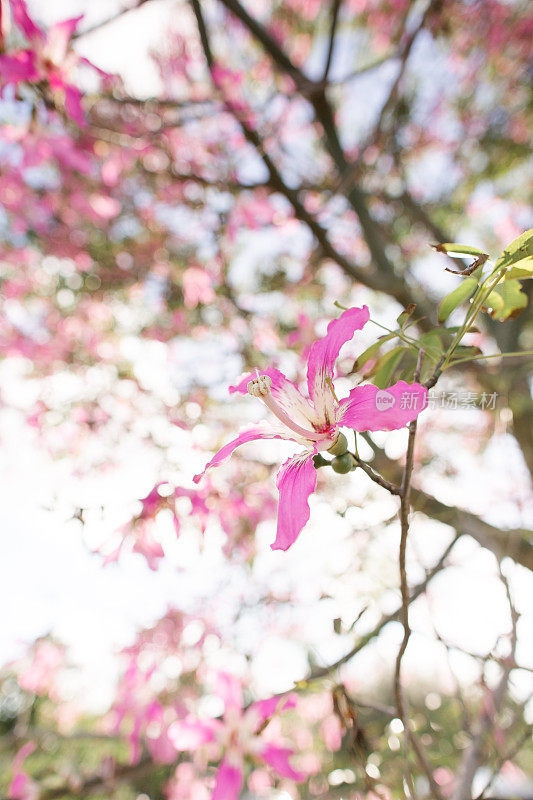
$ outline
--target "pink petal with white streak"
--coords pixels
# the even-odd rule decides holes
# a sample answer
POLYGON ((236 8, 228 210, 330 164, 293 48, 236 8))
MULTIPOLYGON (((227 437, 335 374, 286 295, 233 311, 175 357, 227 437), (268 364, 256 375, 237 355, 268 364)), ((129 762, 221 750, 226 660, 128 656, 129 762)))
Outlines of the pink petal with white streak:
POLYGON ((362 308, 351 308, 343 312, 340 317, 330 322, 327 328, 326 336, 314 343, 309 354, 307 377, 309 395, 313 401, 319 415, 330 423, 333 422, 335 402, 331 391, 326 382, 326 378, 333 379, 334 364, 343 345, 353 338, 355 331, 362 329, 369 319, 369 309, 364 305, 362 308))
POLYGON ((241 768, 231 765, 226 758, 220 765, 215 778, 215 787, 210 800, 238 800, 239 795, 243 784, 243 774, 241 768))
POLYGON ((277 475, 277 484, 280 496, 279 502, 276 539, 270 548, 275 549, 287 550, 294 542, 309 519, 310 513, 308 499, 315 489, 317 477, 312 458, 313 452, 307 452, 289 458, 282 466, 277 475))
POLYGON ((237 447, 248 442, 261 439, 282 439, 291 437, 285 437, 280 434, 269 432, 262 428, 256 427, 241 432, 234 440, 223 446, 207 464, 202 472, 194 476, 194 482, 198 483, 207 470, 213 467, 222 464, 233 452, 237 447))
POLYGON ((191 716, 183 720, 174 722, 169 726, 167 736, 177 751, 193 751, 205 744, 212 742, 215 737, 215 732, 221 723, 217 720, 207 720, 203 721, 191 716))
POLYGON ((348 397, 340 403, 337 409, 337 424, 359 431, 388 431, 401 428, 416 418, 427 405, 427 388, 417 383, 410 384, 400 381, 385 390, 381 390, 372 385, 359 386, 352 389, 348 397))
POLYGON ((293 780, 299 782, 305 780, 305 775, 295 770, 289 763, 289 759, 294 753, 292 749, 280 747, 272 744, 267 744, 261 752, 262 759, 273 768, 279 775, 293 780))
POLYGON ((48 31, 46 46, 46 54, 54 65, 61 65, 65 59, 67 54, 70 41, 79 23, 84 15, 80 16, 58 22, 51 26, 48 31))
MULTIPOLYGON (((301 394, 299 390, 280 370, 273 368, 269 368, 262 370, 256 370, 259 375, 267 375, 272 379, 271 393, 273 398, 292 420, 305 429, 318 420, 315 410, 308 400, 301 394)), ((236 385, 230 387, 228 392, 233 393, 247 394, 247 384, 258 376, 255 371, 248 374, 236 385)))

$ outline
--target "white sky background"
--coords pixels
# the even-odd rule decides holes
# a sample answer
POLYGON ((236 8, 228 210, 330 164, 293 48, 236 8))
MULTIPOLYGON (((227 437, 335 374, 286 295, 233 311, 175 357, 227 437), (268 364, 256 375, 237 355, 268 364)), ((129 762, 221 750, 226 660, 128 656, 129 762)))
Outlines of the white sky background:
MULTIPOLYGON (((114 653, 132 640, 136 628, 159 618, 170 604, 187 605, 196 585, 211 590, 213 569, 224 570, 215 540, 201 560, 193 545, 177 544, 172 559, 189 568, 177 576, 171 564, 166 564, 156 573, 150 572, 141 556, 126 556, 117 564, 103 570, 76 522, 68 519, 68 502, 62 504, 61 491, 72 497, 76 489, 69 461, 54 462, 35 446, 34 433, 23 427, 14 411, 0 413, 2 500, 0 507, 2 554, 0 562, 0 607, 4 610, 0 634, 0 663, 18 656, 34 638, 51 630, 69 646, 72 660, 81 665, 85 703, 102 707, 109 699, 116 668, 114 653)), ((460 564, 436 582, 430 593, 430 604, 443 634, 476 652, 485 652, 508 625, 492 558, 467 540, 459 547, 460 564)), ((158 93, 158 75, 148 56, 148 49, 162 42, 170 22, 179 24, 179 4, 171 0, 155 0, 79 42, 78 49, 101 68, 124 75, 128 90, 142 97, 158 93)), ((264 551, 254 567, 258 581, 267 584, 283 565, 282 581, 297 585, 303 609, 312 605, 315 583, 330 552, 342 552, 358 509, 333 523, 327 506, 317 495, 312 502, 312 521, 289 554, 269 552, 273 529, 259 531, 264 551), (323 540, 325 526, 335 542, 323 540)), ((83 489, 89 501, 96 503, 102 492, 108 492, 107 500, 119 506, 147 493, 157 463, 139 452, 137 460, 125 457, 119 474, 83 489)), ((265 641, 258 663, 257 683, 265 692, 286 689, 291 680, 300 678, 305 667, 301 652, 287 642, 265 641)), ((525 473, 508 437, 501 436, 487 455, 486 467, 496 483, 468 484, 463 491, 466 504, 476 492, 481 509, 498 488, 497 475, 505 474, 511 498, 516 484, 525 483, 525 473)), ((47 24, 86 11, 88 25, 108 16, 120 4, 103 0, 79 2, 72 0, 38 0, 28 3, 38 18, 47 24)), ((341 654, 349 647, 348 641, 330 642, 331 619, 340 614, 349 618, 354 601, 347 589, 334 607, 323 606, 322 617, 314 617, 310 637, 325 662, 341 654)), ((447 680, 441 651, 430 646, 425 638, 414 636, 405 663, 412 674, 447 680)), ((357 672, 364 675, 387 666, 398 645, 399 628, 391 626, 373 649, 357 658, 357 672)), ((517 605, 525 612, 522 634, 533 621, 530 599, 533 581, 526 570, 507 565, 512 573, 517 605)), ((430 563, 446 543, 446 530, 428 523, 415 539, 430 563)), ((495 524, 525 525, 515 514, 516 501, 502 501, 493 510, 495 524)), ((22 379, 10 365, 1 365, 0 376, 11 383, 12 391, 22 391, 22 379)), ((532 688, 528 673, 514 673, 519 695, 525 697, 532 688)), ((533 640, 523 635, 525 644, 518 660, 533 666, 533 640)), ((471 662, 457 657, 457 667, 466 681, 475 677, 471 662)), ((423 606, 413 615, 415 627, 431 631, 423 606)), ((140 357, 139 370, 150 370, 151 359, 140 357)), ((366 584, 373 575, 355 576, 355 583, 366 584)), ((379 580, 380 556, 376 553, 375 580, 379 580)), ((397 544, 391 532, 391 551, 397 544)))

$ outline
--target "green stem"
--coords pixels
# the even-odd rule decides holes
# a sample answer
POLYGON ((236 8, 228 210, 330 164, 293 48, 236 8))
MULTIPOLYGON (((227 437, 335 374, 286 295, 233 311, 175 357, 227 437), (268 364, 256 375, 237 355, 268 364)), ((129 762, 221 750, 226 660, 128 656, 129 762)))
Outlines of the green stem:
POLYGON ((436 351, 432 351, 427 345, 422 345, 417 341, 406 335, 401 331, 397 330, 392 330, 371 318, 370 317, 369 321, 391 334, 399 338, 403 341, 415 347, 419 351, 424 351, 434 358, 437 359, 439 355, 436 351))
POLYGON ((448 364, 448 365, 445 369, 450 368, 458 364, 474 361, 487 359, 494 358, 501 358, 523 356, 521 355, 528 356, 533 355, 533 351, 515 351, 513 352, 492 354, 488 355, 474 356, 458 359, 448 364))
POLYGON ((441 371, 447 369, 451 357, 457 348, 464 336, 472 325, 477 315, 487 298, 498 283, 507 268, 492 273, 480 284, 473 298, 472 303, 467 313, 464 321, 460 329, 456 334, 446 354, 441 371))

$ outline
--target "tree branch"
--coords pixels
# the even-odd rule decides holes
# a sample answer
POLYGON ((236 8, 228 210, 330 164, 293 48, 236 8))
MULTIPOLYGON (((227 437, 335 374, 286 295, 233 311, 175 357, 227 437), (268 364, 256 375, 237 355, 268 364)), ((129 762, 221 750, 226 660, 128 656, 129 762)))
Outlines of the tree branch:
POLYGON ((328 47, 327 55, 323 73, 323 82, 327 82, 329 71, 331 66, 335 44, 336 35, 339 13, 342 2, 342 0, 332 0, 331 18, 331 22, 328 47))
MULTIPOLYGON (((359 638, 355 645, 343 656, 328 666, 314 668, 302 682, 303 684, 326 677, 352 659, 358 653, 385 628, 386 625, 399 619, 401 614, 401 605, 396 610, 388 614, 384 614, 371 631, 359 638)), ((448 556, 459 539, 460 533, 454 537, 446 548, 435 566, 428 571, 425 577, 413 590, 409 599, 409 604, 411 604, 426 591, 427 587, 433 578, 445 567, 448 556)))
MULTIPOLYGON (((507 556, 528 569, 533 570, 533 532, 523 528, 503 530, 492 525, 471 512, 456 506, 448 505, 422 490, 411 486, 412 510, 419 511, 429 517, 452 527, 459 533, 471 536, 483 547, 491 551, 499 559, 507 556)), ((374 451, 374 463, 380 473, 391 475, 394 481, 400 479, 400 470, 398 464, 387 456, 368 435, 362 434, 364 438, 374 451)))
POLYGON ((506 694, 509 677, 516 653, 518 614, 514 606, 508 582, 501 571, 500 566, 500 575, 505 586, 508 600, 512 624, 510 657, 504 663, 501 677, 495 689, 490 696, 482 705, 482 709, 474 727, 470 744, 465 750, 458 771, 458 780, 450 800, 471 800, 472 794, 472 783, 478 768, 483 759, 484 749, 484 741, 487 734, 494 725, 495 718, 502 706, 506 694))

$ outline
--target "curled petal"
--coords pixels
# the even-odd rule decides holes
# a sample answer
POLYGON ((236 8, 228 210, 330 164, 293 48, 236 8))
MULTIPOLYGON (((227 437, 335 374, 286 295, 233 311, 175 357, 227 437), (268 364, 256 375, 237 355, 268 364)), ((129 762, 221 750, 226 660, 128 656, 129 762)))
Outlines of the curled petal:
POLYGON ((201 746, 214 740, 216 727, 220 724, 217 720, 200 720, 191 716, 182 720, 173 722, 168 729, 168 737, 174 747, 178 751, 193 751, 201 746))
POLYGON ((335 360, 338 356, 342 346, 352 338, 355 331, 363 328, 369 318, 369 311, 366 305, 361 308, 351 308, 343 312, 340 317, 330 322, 327 328, 326 336, 314 343, 309 354, 307 376, 309 394, 320 416, 331 422, 334 417, 334 400, 331 390, 326 382, 326 378, 332 379, 335 360))
POLYGON ((270 389, 273 398, 291 419, 304 428, 312 425, 318 419, 315 410, 306 398, 302 395, 298 389, 279 369, 269 368, 248 374, 237 384, 229 388, 230 393, 247 394, 247 384, 259 375, 268 375, 272 381, 270 389))
POLYGON ((215 777, 215 787, 210 800, 238 800, 239 795, 243 784, 243 774, 241 768, 233 765, 225 758, 221 763, 215 777))
POLYGON ((305 780, 305 775, 295 770, 289 763, 289 759, 295 752, 290 749, 277 746, 269 743, 265 746, 261 752, 262 759, 275 770, 279 775, 293 780, 299 782, 305 780))
POLYGON ((410 384, 400 381, 385 390, 381 390, 373 385, 358 386, 352 389, 348 397, 340 403, 337 409, 337 424, 359 431, 388 431, 401 428, 416 418, 427 405, 427 388, 417 383, 410 384))
POLYGON ((285 438, 282 435, 267 431, 259 427, 255 427, 241 432, 234 440, 223 446, 207 464, 202 472, 194 476, 194 482, 198 483, 207 470, 214 466, 218 466, 226 460, 233 452, 239 446, 248 442, 261 439, 285 438))
POLYGON ((308 499, 315 489, 317 477, 312 458, 313 453, 309 451, 289 458, 282 466, 277 476, 277 486, 279 490, 279 502, 276 539, 270 548, 286 550, 292 545, 307 522, 310 515, 308 499))

